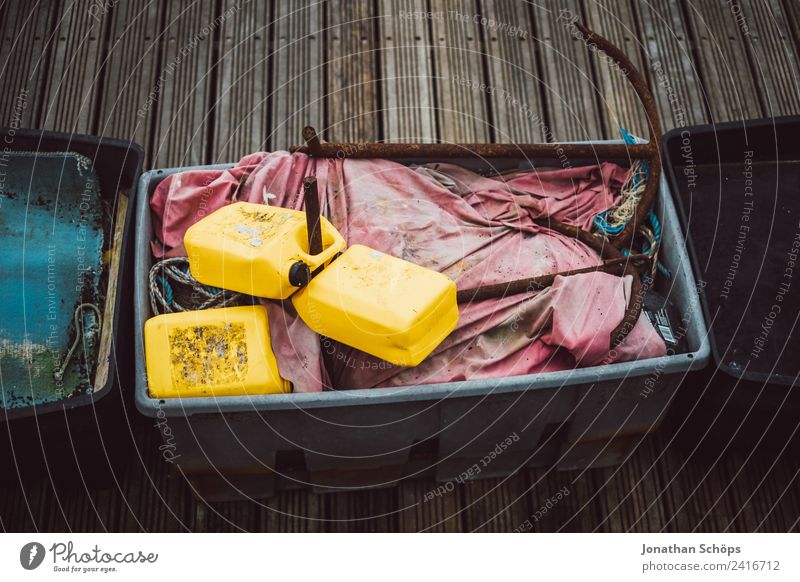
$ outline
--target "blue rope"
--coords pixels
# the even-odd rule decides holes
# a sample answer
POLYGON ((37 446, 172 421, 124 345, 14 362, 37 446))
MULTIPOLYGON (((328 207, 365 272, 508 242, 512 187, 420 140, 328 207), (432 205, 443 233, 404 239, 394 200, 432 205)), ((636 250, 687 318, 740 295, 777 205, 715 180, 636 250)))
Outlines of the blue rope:
MULTIPOLYGON (((659 248, 662 238, 662 228, 659 220, 655 213, 651 210, 648 216, 655 241, 656 248, 652 250, 654 252, 659 248)), ((671 272, 659 261, 657 261, 656 266, 659 271, 668 279, 671 279, 671 272)), ((646 240, 646 248, 643 252, 651 255, 650 243, 646 240)))
POLYGON ((159 277, 159 283, 160 283, 165 300, 168 305, 172 305, 174 296, 173 294, 173 290, 166 278, 163 275, 159 277))
MULTIPOLYGON (((620 130, 621 135, 624 142, 629 145, 634 145, 639 141, 624 128, 621 127, 620 130)), ((647 161, 642 161, 642 168, 645 180, 649 177, 649 165, 647 161)), ((638 176, 634 176, 634 188, 639 186, 641 182, 642 178, 638 176)))
MULTIPOLYGON (((615 235, 621 232, 627 224, 627 222, 617 226, 609 226, 606 220, 607 213, 612 209, 608 209, 595 216, 593 220, 593 224, 597 229, 605 234, 615 235)), ((638 173, 633 176, 633 189, 638 188, 642 181, 649 177, 649 165, 646 161, 642 161, 642 177, 638 173)), ((630 133, 626 129, 621 127, 620 130, 621 137, 626 144, 632 145, 636 144, 638 140, 630 133)))
POLYGON ((607 210, 600 213, 594 217, 593 222, 596 228, 601 231, 607 234, 617 234, 623 230, 625 225, 613 226, 608 225, 606 221, 606 215, 609 210, 607 210))
MULTIPOLYGON (((656 250, 660 245, 662 234, 662 228, 660 222, 655 213, 651 210, 647 217, 650 223, 655 241, 656 249, 652 248, 649 240, 646 237, 643 243, 641 253, 652 256, 656 250)), ((657 268, 667 279, 671 279, 671 272, 658 260, 656 263, 657 268)), ((628 249, 623 249, 622 252, 623 256, 630 256, 631 254, 628 249)))
MULTIPOLYGON (((642 253, 649 255, 653 255, 660 245, 662 234, 662 230, 660 222, 656 215, 651 209, 648 215, 648 219, 650 223, 656 248, 652 248, 649 240, 645 238, 642 249, 642 253)), ((597 230, 607 235, 615 235, 621 232, 625 227, 627 223, 615 226, 610 226, 607 222, 607 214, 613 209, 608 209, 594 216, 593 223, 597 230)), ((635 189, 641 185, 643 180, 647 180, 650 174, 649 165, 646 161, 642 161, 641 169, 641 173, 634 174, 632 178, 632 187, 635 189)), ((620 132, 622 138, 625 143, 631 145, 635 144, 639 141, 630 133, 626 129, 621 127, 620 132)), ((671 278, 671 272, 660 262, 656 263, 657 268, 666 278, 671 278)), ((630 252, 625 248, 623 251, 624 256, 630 256, 630 252)))

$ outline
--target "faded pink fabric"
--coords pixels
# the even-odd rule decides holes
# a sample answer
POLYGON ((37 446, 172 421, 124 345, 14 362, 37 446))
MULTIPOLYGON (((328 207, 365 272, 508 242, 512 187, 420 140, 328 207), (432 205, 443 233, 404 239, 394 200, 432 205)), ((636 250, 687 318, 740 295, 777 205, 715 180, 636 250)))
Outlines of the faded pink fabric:
MULTIPOLYGON (((236 199, 302 209, 301 183, 305 175, 317 175, 324 212, 351 245, 358 243, 447 274, 462 289, 594 265, 601 259, 581 243, 535 224, 533 218, 550 218, 589 229, 594 215, 614 205, 627 171, 611 163, 559 170, 521 171, 498 177, 485 177, 456 165, 441 163, 412 168, 386 160, 313 159, 301 154, 277 152, 248 155, 233 170, 189 172, 168 177, 158 186, 151 201, 156 237, 152 247, 155 257, 184 255, 183 234, 197 220, 236 199)), ((318 391, 326 384, 339 388, 399 386, 483 378, 495 378, 665 355, 665 345, 644 315, 624 342, 609 354, 609 335, 622 319, 630 291, 631 279, 595 273, 558 279, 548 289, 460 306, 459 326, 423 363, 413 368, 396 367, 350 347, 326 340, 324 344, 297 316, 289 302, 263 301, 269 312, 272 342, 282 375, 292 381, 297 392, 318 391), (331 378, 325 374, 324 357, 331 378)))

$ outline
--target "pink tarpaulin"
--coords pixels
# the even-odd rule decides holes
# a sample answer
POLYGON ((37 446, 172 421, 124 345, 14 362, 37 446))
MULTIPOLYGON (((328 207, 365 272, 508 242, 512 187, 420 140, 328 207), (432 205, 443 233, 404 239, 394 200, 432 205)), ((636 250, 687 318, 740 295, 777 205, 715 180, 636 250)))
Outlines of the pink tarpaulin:
MULTIPOLYGON (((314 159, 302 154, 275 152, 247 155, 231 170, 187 172, 168 177, 158 186, 151 201, 155 229, 154 256, 184 256, 183 235, 192 224, 225 204, 238 200, 302 209, 302 178, 317 175, 323 211, 351 245, 359 243, 446 274, 464 289, 600 264, 597 254, 578 241, 534 224, 533 218, 550 218, 589 229, 594 215, 614 205, 627 171, 612 163, 557 170, 521 171, 499 177, 485 177, 456 165, 440 163, 412 168, 387 160, 314 159)), ((329 381, 335 388, 368 388, 511 376, 665 355, 665 345, 644 315, 624 342, 609 354, 610 332, 621 322, 630 292, 631 278, 594 273, 560 278, 548 289, 462 305, 458 327, 422 364, 413 368, 396 367, 352 348, 328 340, 322 342, 295 314, 290 302, 263 301, 269 312, 272 341, 281 373, 301 392, 318 391, 329 381)))

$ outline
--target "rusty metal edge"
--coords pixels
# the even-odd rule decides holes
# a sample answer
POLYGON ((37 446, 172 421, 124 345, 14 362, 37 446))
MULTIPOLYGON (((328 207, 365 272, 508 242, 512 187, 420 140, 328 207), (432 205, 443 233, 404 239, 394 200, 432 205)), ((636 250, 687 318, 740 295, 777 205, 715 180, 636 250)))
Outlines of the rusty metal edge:
MULTIPOLYGON (((643 144, 545 143, 541 144, 470 144, 322 143, 314 127, 306 126, 302 132, 305 145, 290 147, 290 152, 326 158, 461 158, 474 156, 484 158, 557 158, 564 155, 576 158, 593 159, 645 159, 650 166, 646 185, 634 217, 610 243, 584 230, 552 220, 536 222, 542 226, 575 238, 597 251, 603 259, 621 260, 625 258, 620 249, 629 243, 639 226, 643 224, 654 202, 661 174, 660 144, 662 131, 655 100, 644 77, 620 48, 579 22, 574 22, 576 27, 584 37, 585 42, 608 55, 618 66, 631 84, 643 105, 648 123, 649 141, 643 144)), ((640 316, 644 299, 644 288, 639 272, 631 261, 623 262, 622 274, 632 276, 631 296, 622 321, 612 333, 610 345, 612 350, 623 341, 634 327, 640 316)), ((567 276, 573 272, 563 272, 546 276, 551 285, 556 276, 567 276)), ((531 279, 513 283, 538 284, 531 279)))

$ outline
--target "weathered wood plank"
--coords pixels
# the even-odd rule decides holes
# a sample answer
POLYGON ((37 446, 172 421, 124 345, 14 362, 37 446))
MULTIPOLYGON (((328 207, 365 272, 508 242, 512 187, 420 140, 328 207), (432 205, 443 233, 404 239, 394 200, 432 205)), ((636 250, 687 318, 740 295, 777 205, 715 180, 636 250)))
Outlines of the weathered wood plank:
POLYGON ((156 167, 199 165, 207 162, 208 106, 213 90, 210 71, 213 63, 213 41, 220 25, 213 0, 196 0, 187 5, 168 3, 165 24, 166 34, 161 38, 160 68, 155 84, 148 93, 148 97, 139 109, 146 114, 152 109, 156 109, 155 141, 151 155, 156 167))
POLYGON ((325 531, 336 532, 379 532, 396 531, 397 511, 396 499, 398 494, 395 489, 380 489, 376 490, 332 494, 323 496, 323 500, 328 509, 324 525, 325 531))
POLYGON ((302 127, 312 124, 322 135, 325 130, 324 98, 326 91, 324 84, 323 42, 325 33, 323 25, 325 8, 323 3, 308 3, 301 0, 291 0, 276 3, 273 27, 273 51, 271 55, 273 72, 270 87, 272 130, 270 136, 270 149, 287 149, 291 145, 302 143, 302 127))
POLYGON ((201 502, 196 503, 195 527, 193 531, 226 532, 248 532, 256 530, 257 514, 256 507, 257 503, 254 501, 248 504, 241 502, 233 502, 215 503, 206 505, 201 502), (241 508, 246 505, 251 505, 251 511, 247 513, 242 513, 241 508))
MULTIPOLYGON (((598 95, 603 119, 604 137, 610 139, 619 139, 621 126, 638 136, 647 136, 646 118, 639 99, 621 70, 606 57, 592 56, 598 95)), ((588 26, 609 40, 622 50, 638 70, 643 71, 644 67, 632 6, 629 1, 607 0, 584 0, 584 11, 588 26)))
POLYGON ((95 131, 94 115, 100 99, 104 45, 104 37, 110 18, 109 11, 91 12, 85 4, 73 1, 67 1, 60 5, 57 18, 58 23, 53 40, 52 65, 43 88, 43 109, 41 117, 41 126, 47 129, 70 132, 91 133, 95 131))
POLYGON ((455 532, 462 531, 459 498, 460 494, 458 486, 451 490, 439 489, 443 484, 437 483, 431 479, 415 479, 401 482, 398 486, 399 501, 398 505, 399 513, 399 531, 410 532, 455 532))
POLYGON ((475 20, 478 15, 475 10, 475 2, 471 0, 448 0, 437 5, 430 21, 432 31, 433 65, 435 72, 435 88, 437 96, 437 116, 440 141, 458 143, 489 142, 491 134, 487 109, 487 82, 484 76, 481 40, 482 30, 475 20))
POLYGON ((273 7, 272 2, 249 2, 243 3, 238 0, 225 0, 222 6, 223 13, 236 10, 236 14, 221 24, 219 58, 216 68, 217 73, 216 98, 212 108, 214 119, 214 140, 212 144, 212 163, 235 162, 245 155, 266 148, 271 130, 270 123, 269 93, 270 25, 273 7))
POLYGON ((594 471, 557 471, 553 469, 539 469, 529 471, 529 507, 530 511, 526 528, 534 532, 590 532, 598 522, 597 505, 596 496, 598 492, 595 485, 594 471))
POLYGON ((332 141, 353 142, 374 142, 380 140, 380 113, 378 68, 379 58, 378 51, 379 17, 371 0, 358 0, 353 2, 329 3, 327 7, 328 36, 327 69, 328 82, 324 92, 327 101, 328 119, 328 136, 332 141))
POLYGON ((190 487, 181 475, 172 470, 172 466, 163 459, 158 448, 162 443, 159 429, 150 422, 136 431, 137 453, 128 466, 125 474, 121 480, 122 490, 119 495, 124 505, 120 504, 126 531, 162 531, 175 532, 191 530, 195 504, 190 487))
POLYGON ((771 477, 770 482, 778 476, 766 464, 752 458, 738 467, 725 466, 728 472, 726 496, 731 498, 735 511, 731 518, 730 531, 744 532, 757 531, 760 519, 760 514, 763 510, 762 501, 769 501, 773 503, 777 500, 777 496, 771 486, 767 485, 765 480, 771 477))
POLYGON ((664 507, 665 516, 664 531, 673 532, 684 532, 691 531, 692 527, 686 511, 675 512, 674 508, 680 507, 687 499, 688 493, 685 487, 685 481, 682 477, 685 470, 686 459, 678 452, 672 431, 660 430, 655 433, 653 437, 657 444, 657 449, 664 451, 656 468, 662 488, 657 502, 664 507))
POLYGON ((700 80, 693 64, 688 27, 681 10, 677 9, 674 2, 667 0, 650 0, 636 5, 636 13, 640 38, 645 50, 647 71, 641 71, 648 74, 651 88, 659 110, 664 132, 672 128, 703 123, 707 119, 700 80))
MULTIPOLYGON (((705 464, 694 464, 689 473, 694 492, 691 497, 693 525, 693 530, 710 532, 727 530, 730 526, 736 511, 733 501, 724 492, 724 488, 727 483, 726 468, 732 464, 721 462, 716 462, 709 466, 705 464)), ((729 459, 732 463, 741 464, 741 459, 729 459)))
POLYGON ((44 480, 26 492, 27 501, 35 512, 33 519, 36 529, 51 531, 71 531, 73 519, 72 518, 73 512, 69 506, 71 502, 53 490, 53 486, 48 480, 44 480))
POLYGON ((483 479, 467 482, 463 488, 464 505, 462 510, 463 516, 464 530, 472 532, 511 532, 518 527, 527 519, 529 514, 527 501, 525 495, 525 484, 523 478, 513 476, 506 478, 483 479))
POLYGON ((746 464, 735 468, 739 473, 735 482, 731 481, 731 494, 736 499, 737 515, 734 520, 737 531, 788 532, 800 513, 798 509, 798 496, 791 493, 797 490, 798 469, 796 459, 790 459, 791 453, 786 453, 779 459, 766 458, 756 453, 746 464))
POLYGON ((379 6, 380 12, 381 78, 383 101, 383 124, 386 142, 432 142, 436 140, 435 103, 430 34, 430 24, 427 18, 417 16, 428 11, 427 3, 422 0, 380 0, 379 6))
POLYGON ((543 102, 541 98, 542 80, 536 56, 538 48, 533 29, 528 3, 505 0, 498 2, 482 0, 480 6, 481 34, 484 38, 488 75, 487 83, 491 88, 487 96, 491 106, 494 140, 500 143, 539 143, 548 139, 543 102))
POLYGON ((640 532, 656 532, 664 529, 665 523, 662 504, 651 502, 659 496, 658 474, 653 470, 658 452, 654 449, 652 440, 645 438, 636 448, 635 452, 618 467, 602 469, 595 472, 595 478, 599 481, 597 502, 599 513, 603 518, 595 526, 595 530, 615 532, 635 531, 640 532))
POLYGON ((3 13, 0 22, 0 80, 4 90, 0 96, 0 124, 22 127, 38 126, 41 112, 41 101, 40 97, 52 52, 55 19, 57 15, 54 5, 39 3, 32 5, 27 3, 5 2, 3 8, 3 13))
POLYGON ((258 527, 260 531, 279 532, 317 532, 322 531, 324 524, 322 520, 322 506, 324 497, 306 490, 297 490, 295 491, 284 491, 279 493, 271 499, 265 501, 263 507, 259 513, 258 527))
POLYGON ((758 0, 741 2, 740 32, 753 64, 751 68, 761 99, 763 114, 769 116, 776 116, 800 113, 800 73, 797 43, 792 36, 787 15, 779 0, 758 0))
POLYGON ((775 502, 771 504, 766 504, 762 511, 758 526, 758 531, 775 532, 800 532, 800 497, 796 493, 800 487, 800 465, 796 458, 787 459, 788 455, 784 455, 784 459, 776 465, 776 473, 781 478, 774 480, 775 502))
POLYGON ((101 135, 134 141, 145 148, 146 165, 150 161, 152 141, 152 124, 155 109, 143 110, 149 95, 156 83, 159 42, 163 35, 162 30, 163 6, 144 0, 116 3, 110 10, 111 27, 108 51, 104 56, 106 74, 99 113, 99 126, 96 131, 101 135))
POLYGON ((580 17, 581 11, 579 0, 566 0, 557 8, 538 2, 532 6, 533 14, 534 32, 538 41, 538 49, 541 56, 544 106, 547 116, 547 127, 542 128, 545 137, 550 141, 569 141, 594 140, 602 138, 602 127, 588 50, 583 42, 575 37, 567 25, 575 16, 580 17))
MULTIPOLYGON (((152 526, 144 519, 143 502, 144 494, 141 476, 142 468, 138 456, 133 458, 125 472, 119 476, 119 489, 115 491, 119 515, 120 531, 135 532, 152 530, 152 526)), ((144 448, 145 438, 137 439, 137 442, 143 443, 142 447, 138 448, 137 452, 153 454, 153 450, 144 448)), ((137 437, 144 431, 139 430, 135 433, 137 437)))
POLYGON ((16 474, 9 474, 0 484, 0 517, 3 523, 3 531, 8 532, 34 531, 31 502, 28 495, 22 487, 18 483, 16 474))
POLYGON ((697 64, 701 74, 703 88, 712 119, 716 122, 760 116, 761 112, 756 86, 750 73, 747 53, 735 16, 728 5, 723 0, 697 0, 685 4, 693 40, 697 48, 695 54, 698 60, 697 64))
POLYGON ((53 508, 46 506, 51 496, 44 493, 44 484, 29 484, 25 487, 21 487, 15 476, 3 482, 2 492, 7 501, 3 514, 4 526, 8 532, 41 531, 45 529, 46 521, 51 515, 55 515, 59 512, 58 508, 53 508))
POLYGON ((64 510, 64 520, 59 528, 57 524, 52 524, 56 530, 77 532, 98 531, 104 531, 103 517, 99 512, 95 500, 97 494, 77 486, 66 491, 59 491, 56 496, 64 510))
POLYGON ((795 43, 795 45, 800 45, 800 4, 794 0, 784 0, 783 4, 783 8, 787 16, 790 31, 792 35, 791 41, 795 43))

